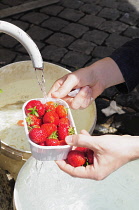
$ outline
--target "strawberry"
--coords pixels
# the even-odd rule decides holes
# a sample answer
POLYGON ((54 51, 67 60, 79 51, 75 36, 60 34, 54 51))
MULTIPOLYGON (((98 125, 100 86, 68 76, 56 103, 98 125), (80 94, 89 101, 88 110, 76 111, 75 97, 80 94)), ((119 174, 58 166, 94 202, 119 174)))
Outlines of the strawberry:
POLYGON ((45 141, 46 139, 46 135, 45 130, 44 130, 40 128, 32 128, 34 129, 30 130, 29 134, 29 138, 34 142, 38 144, 39 144, 45 141))
POLYGON ((75 132, 74 133, 74 128, 72 127, 70 127, 65 124, 60 124, 62 125, 58 126, 57 133, 58 131, 58 139, 61 140, 65 140, 65 138, 66 136, 74 134, 75 132))
POLYGON ((94 153, 91 149, 87 149, 86 155, 88 164, 93 164, 94 160, 94 153))
POLYGON ((54 139, 50 138, 51 139, 46 139, 45 143, 47 147, 48 146, 58 146, 59 144, 59 140, 58 139, 54 139))
POLYGON ((80 151, 76 150, 71 150, 68 154, 67 159, 68 163, 72 166, 75 167, 81 166, 85 164, 86 160, 84 153, 80 151))
POLYGON ((66 141, 64 140, 59 140, 59 145, 67 145, 66 141))
POLYGON ((74 150, 77 150, 85 153, 85 155, 88 150, 88 148, 82 147, 78 147, 74 150))
POLYGON ((43 117, 43 123, 52 123, 56 125, 58 125, 59 121, 59 117, 55 111, 49 111, 48 113, 47 111, 43 117))
POLYGON ((39 101, 37 100, 31 100, 30 103, 29 101, 25 107, 25 111, 26 115, 30 114, 35 115, 38 117, 42 117, 44 115, 45 111, 44 105, 39 101))
POLYGON ((57 104, 52 101, 49 101, 44 104, 44 105, 46 112, 51 111, 55 111, 57 104))
POLYGON ((57 126, 55 124, 51 123, 46 123, 41 125, 41 129, 44 129, 46 133, 46 137, 49 137, 53 132, 57 131, 57 126))
POLYGON ((67 116, 67 109, 63 106, 65 105, 61 105, 59 104, 56 108, 56 110, 55 110, 59 117, 59 118, 63 118, 67 116))
POLYGON ((62 118, 59 119, 59 124, 57 125, 61 126, 61 124, 67 124, 65 125, 70 126, 70 122, 68 118, 66 117, 62 118))
POLYGON ((34 115, 28 115, 28 117, 26 119, 27 125, 31 127, 36 126, 40 126, 42 124, 42 120, 34 115))

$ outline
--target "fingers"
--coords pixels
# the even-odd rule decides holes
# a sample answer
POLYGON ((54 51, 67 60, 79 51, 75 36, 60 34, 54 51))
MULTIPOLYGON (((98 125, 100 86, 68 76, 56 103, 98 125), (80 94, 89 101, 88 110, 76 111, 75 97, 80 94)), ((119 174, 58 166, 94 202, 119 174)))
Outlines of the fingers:
POLYGON ((87 134, 88 135, 83 134, 80 134, 76 135, 71 135, 67 136, 65 140, 67 143, 68 144, 72 146, 81 147, 85 147, 89 148, 93 150, 96 150, 97 149, 97 145, 95 140, 94 137, 90 136, 87 134))
POLYGON ((85 130, 81 130, 81 134, 89 136, 91 135, 85 130))

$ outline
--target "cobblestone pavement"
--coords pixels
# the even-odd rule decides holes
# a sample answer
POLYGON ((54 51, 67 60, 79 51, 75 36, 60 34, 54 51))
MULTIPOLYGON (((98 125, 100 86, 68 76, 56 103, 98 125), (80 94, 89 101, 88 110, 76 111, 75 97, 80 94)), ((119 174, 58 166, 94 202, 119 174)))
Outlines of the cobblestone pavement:
MULTIPOLYGON (((38 46, 42 55, 44 61, 46 61, 57 64, 73 71, 79 68, 84 67, 100 59, 110 55, 114 50, 133 38, 139 37, 139 3, 135 0, 60 0, 59 2, 48 6, 42 7, 32 10, 3 18, 2 19, 18 26, 28 33, 38 46)), ((126 133, 138 136, 139 132, 136 127, 139 122, 139 105, 139 98, 136 88, 132 93, 125 95, 118 93, 114 86, 106 90, 101 96, 96 99, 98 115, 97 125, 94 133, 120 133, 124 134, 126 133), (101 111, 102 108, 106 108, 113 99, 125 110, 125 114, 120 115, 115 114, 107 118, 101 111)), ((0 65, 3 66, 11 63, 30 59, 25 49, 21 45, 21 44, 11 37, 5 34, 0 34, 0 65)), ((31 1, 12 0, 14 1, 2 0, 0 2, 0 10, 25 3, 31 1)))

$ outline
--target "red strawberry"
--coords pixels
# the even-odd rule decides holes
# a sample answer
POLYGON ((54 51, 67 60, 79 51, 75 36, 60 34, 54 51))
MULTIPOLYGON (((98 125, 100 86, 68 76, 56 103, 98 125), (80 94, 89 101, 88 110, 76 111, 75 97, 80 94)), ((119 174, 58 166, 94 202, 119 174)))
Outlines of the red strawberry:
POLYGON ((68 153, 67 160, 68 162, 71 166, 76 167, 81 166, 85 164, 86 160, 84 153, 77 150, 72 150, 68 153))
POLYGON ((88 148, 82 147, 78 147, 74 150, 77 150, 85 153, 85 155, 88 150, 88 148))
POLYGON ((91 149, 87 149, 86 155, 88 164, 93 164, 94 160, 94 153, 91 149))
POLYGON ((39 144, 45 141, 46 139, 46 134, 44 130, 40 128, 32 128, 34 129, 30 130, 29 134, 29 138, 34 142, 38 144, 39 144))
POLYGON ((46 123, 42 125, 41 128, 42 129, 44 129, 46 133, 46 137, 49 137, 53 132, 57 131, 57 126, 55 124, 51 123, 46 123))
POLYGON ((45 111, 44 105, 39 101, 37 100, 31 100, 30 103, 29 101, 25 107, 25 111, 26 115, 30 114, 35 115, 38 117, 42 117, 44 115, 45 111))
POLYGON ((65 125, 70 126, 70 122, 68 118, 66 117, 62 118, 59 119, 59 124, 57 125, 61 126, 61 124, 67 124, 65 125))
POLYGON ((46 102, 45 105, 44 103, 45 109, 47 112, 50 111, 55 111, 57 104, 52 101, 48 101, 50 102, 46 102))
POLYGON ((59 118, 63 118, 67 116, 67 109, 62 105, 58 105, 56 108, 56 113, 58 114, 59 118))
POLYGON ((59 140, 58 139, 54 139, 50 138, 51 139, 46 139, 45 143, 47 147, 48 146, 58 146, 59 144, 59 140))
POLYGON ((59 145, 67 145, 66 141, 64 140, 59 140, 59 145))
POLYGON ((34 126, 40 126, 42 124, 42 120, 34 115, 28 115, 28 117, 26 119, 27 125, 31 127, 34 126))
POLYGON ((56 125, 58 125, 59 122, 59 118, 56 112, 54 111, 48 111, 50 112, 46 112, 43 118, 43 123, 52 123, 56 125))
POLYGON ((73 127, 70 127, 65 124, 60 124, 62 125, 58 126, 57 133, 58 131, 58 139, 61 140, 65 140, 65 138, 66 136, 74 134, 75 132, 73 127))

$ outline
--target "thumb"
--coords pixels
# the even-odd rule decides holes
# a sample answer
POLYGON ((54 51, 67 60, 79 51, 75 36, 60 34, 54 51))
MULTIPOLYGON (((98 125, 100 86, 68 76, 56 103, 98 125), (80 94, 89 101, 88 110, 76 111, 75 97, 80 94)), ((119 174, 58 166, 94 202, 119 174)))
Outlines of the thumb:
POLYGON ((94 140, 94 137, 87 135, 81 134, 77 134, 79 135, 70 135, 65 138, 66 143, 69 145, 79 147, 86 147, 90 149, 94 149, 96 148, 96 144, 94 140))

